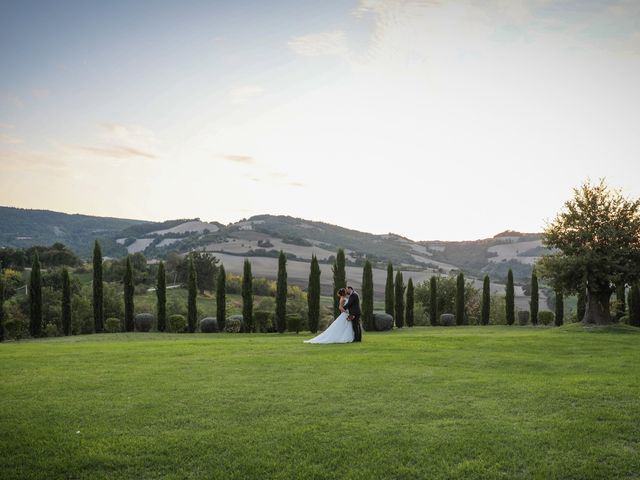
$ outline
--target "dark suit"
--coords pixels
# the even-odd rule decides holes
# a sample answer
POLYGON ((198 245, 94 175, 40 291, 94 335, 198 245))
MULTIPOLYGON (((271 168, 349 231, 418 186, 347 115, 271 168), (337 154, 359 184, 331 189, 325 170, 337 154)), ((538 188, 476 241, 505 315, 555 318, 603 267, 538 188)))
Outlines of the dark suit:
POLYGON ((361 342, 362 338, 362 332, 360 322, 361 313, 360 306, 360 300, 358 295, 354 290, 343 306, 343 308, 349 311, 350 318, 353 317, 351 320, 352 326, 354 333, 354 342, 361 342))

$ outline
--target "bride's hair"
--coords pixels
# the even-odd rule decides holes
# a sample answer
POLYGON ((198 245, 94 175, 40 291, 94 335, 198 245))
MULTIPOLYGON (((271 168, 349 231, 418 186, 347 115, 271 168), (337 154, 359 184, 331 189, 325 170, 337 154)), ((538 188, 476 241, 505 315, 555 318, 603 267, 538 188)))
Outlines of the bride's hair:
POLYGON ((337 293, 339 294, 337 295, 343 296, 347 293, 346 292, 345 288, 340 288, 337 293))

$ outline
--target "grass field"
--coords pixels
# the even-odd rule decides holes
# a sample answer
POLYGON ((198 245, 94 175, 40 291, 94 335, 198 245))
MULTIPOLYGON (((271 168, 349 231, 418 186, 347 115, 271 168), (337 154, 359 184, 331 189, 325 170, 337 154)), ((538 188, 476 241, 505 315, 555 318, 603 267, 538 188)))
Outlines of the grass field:
POLYGON ((2 479, 151 479, 155 478, 280 479, 554 478, 640 478, 640 333, 631 327, 591 331, 572 325, 558 329, 507 327, 416 328, 366 335, 362 344, 318 346, 301 343, 309 335, 157 334, 106 334, 0 344, 0 469, 2 479))

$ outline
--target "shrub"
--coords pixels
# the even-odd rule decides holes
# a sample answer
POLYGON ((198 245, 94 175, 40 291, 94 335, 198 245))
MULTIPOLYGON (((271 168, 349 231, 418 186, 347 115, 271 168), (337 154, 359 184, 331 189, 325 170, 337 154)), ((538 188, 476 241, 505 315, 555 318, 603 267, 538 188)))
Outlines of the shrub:
POLYGON ((554 321, 554 314, 550 311, 540 311, 538 314, 538 318, 540 323, 544 325, 549 325, 553 323, 554 321))
POLYGON ((105 330, 109 333, 116 333, 121 331, 122 327, 121 320, 117 318, 111 317, 105 320, 105 330))
POLYGON ((373 311, 373 327, 375 331, 382 331, 391 330, 394 324, 394 320, 392 316, 383 311, 373 311))
POLYGON ((286 318, 287 320, 287 329, 291 332, 295 331, 297 335, 298 334, 301 328, 302 320, 302 316, 298 314, 287 314, 286 318))
POLYGON ((5 321, 4 325, 6 338, 18 340, 29 336, 29 327, 30 325, 29 318, 15 301, 5 302, 5 321))
POLYGON ((519 325, 524 326, 528 324, 529 323, 530 313, 529 311, 518 311, 517 313, 519 325))
POLYGON ((256 324, 256 328, 257 332, 264 333, 274 331, 274 314, 270 311, 254 311, 254 319, 256 324))
POLYGON ((180 314, 173 314, 168 317, 168 326, 167 331, 174 333, 184 333, 186 329, 187 324, 185 316, 180 314))
POLYGON ((455 316, 454 314, 450 314, 446 313, 440 315, 439 325, 442 326, 452 326, 456 325, 456 321, 455 316))
POLYGON ((58 328, 55 324, 51 323, 47 323, 45 327, 44 332, 46 337, 57 337, 59 333, 58 328))
POLYGON ((226 319, 224 331, 230 333, 237 333, 241 332, 243 319, 242 315, 233 315, 226 319))
POLYGON ((206 317, 200 320, 200 331, 203 333, 216 333, 219 331, 217 319, 213 317, 206 317))
POLYGON ((134 320, 135 330, 141 332, 148 332, 152 329, 155 319, 153 315, 149 313, 142 313, 136 315, 134 320))

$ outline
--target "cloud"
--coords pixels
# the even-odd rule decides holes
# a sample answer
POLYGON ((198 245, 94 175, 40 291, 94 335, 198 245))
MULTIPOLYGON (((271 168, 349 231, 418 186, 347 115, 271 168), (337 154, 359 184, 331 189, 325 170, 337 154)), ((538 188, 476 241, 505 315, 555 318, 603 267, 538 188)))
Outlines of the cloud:
POLYGON ((9 135, 8 134, 0 133, 0 144, 10 144, 8 145, 19 144, 23 142, 20 138, 9 135))
POLYGON ((15 95, 9 94, 2 94, 4 95, 0 95, 0 102, 13 107, 23 107, 24 103, 21 98, 15 95))
POLYGON ((232 104, 243 104, 247 103, 251 100, 260 96, 264 93, 264 89, 262 87, 255 85, 246 85, 231 89, 228 93, 228 97, 232 104))
POLYGON ((291 186, 296 187, 302 188, 300 187, 305 187, 305 184, 301 182, 297 181, 291 181, 287 183, 289 184, 287 185, 291 186))
POLYGON ((0 129, 13 129, 14 127, 13 125, 4 123, 0 123, 0 129))
POLYGON ((245 164, 251 165, 256 163, 255 159, 253 157, 246 155, 228 154, 226 155, 222 155, 222 158, 225 160, 236 163, 245 164))
POLYGON ((79 153, 88 153, 100 156, 121 159, 133 157, 140 157, 148 159, 155 159, 158 157, 152 153, 141 150, 135 148, 122 145, 102 146, 67 145, 66 148, 79 153))
POLYGON ((288 46, 297 54, 303 56, 321 56, 325 55, 340 56, 347 54, 348 52, 347 38, 344 31, 339 30, 314 33, 294 37, 288 41, 288 46))
POLYGON ((0 151, 0 171, 15 172, 21 173, 26 172, 35 172, 59 175, 66 174, 69 170, 68 164, 62 158, 65 157, 58 152, 44 152, 28 149, 23 150, 18 150, 0 151))

